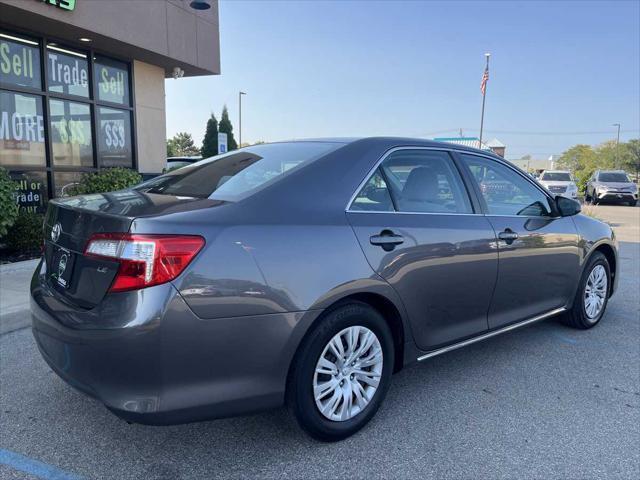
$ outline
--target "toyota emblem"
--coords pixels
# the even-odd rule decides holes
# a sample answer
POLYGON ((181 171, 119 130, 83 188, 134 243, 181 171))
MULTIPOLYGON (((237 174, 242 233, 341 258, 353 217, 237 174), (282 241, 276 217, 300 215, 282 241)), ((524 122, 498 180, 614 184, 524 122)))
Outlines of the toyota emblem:
POLYGON ((53 227, 51 231, 51 238, 53 242, 57 242, 61 234, 62 230, 61 224, 58 221, 53 227))

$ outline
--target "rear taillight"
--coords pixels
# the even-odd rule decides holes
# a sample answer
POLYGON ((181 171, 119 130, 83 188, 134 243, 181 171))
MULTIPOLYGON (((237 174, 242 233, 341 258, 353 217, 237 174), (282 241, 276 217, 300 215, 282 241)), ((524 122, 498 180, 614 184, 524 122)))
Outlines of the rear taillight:
POLYGON ((108 233, 95 234, 88 240, 84 255, 101 257, 111 259, 119 262, 118 272, 110 288, 110 292, 118 292, 139 289, 168 282, 176 278, 192 260, 205 244, 204 238, 197 236, 169 235, 147 235, 108 233))

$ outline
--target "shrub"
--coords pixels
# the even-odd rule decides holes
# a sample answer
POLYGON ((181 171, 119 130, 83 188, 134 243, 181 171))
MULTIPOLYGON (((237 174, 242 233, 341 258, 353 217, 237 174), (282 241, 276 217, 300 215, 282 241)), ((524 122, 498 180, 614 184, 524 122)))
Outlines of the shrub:
POLYGON ((578 192, 584 194, 586 191, 586 185, 594 170, 592 169, 584 169, 586 170, 581 170, 575 173, 576 183, 578 188, 578 192))
POLYGON ((124 189, 136 185, 142 181, 142 176, 136 171, 130 169, 119 167, 100 170, 100 171, 83 175, 79 184, 72 187, 69 191, 70 195, 75 195, 99 193, 109 192, 124 189))
POLYGON ((4 168, 0 167, 0 237, 5 235, 18 216, 18 207, 15 196, 15 191, 18 185, 11 178, 8 173, 4 168))
POLYGON ((22 210, 18 215, 13 225, 3 239, 6 246, 10 251, 22 253, 29 253, 34 252, 40 249, 42 243, 43 231, 43 215, 33 212, 29 212, 22 210))

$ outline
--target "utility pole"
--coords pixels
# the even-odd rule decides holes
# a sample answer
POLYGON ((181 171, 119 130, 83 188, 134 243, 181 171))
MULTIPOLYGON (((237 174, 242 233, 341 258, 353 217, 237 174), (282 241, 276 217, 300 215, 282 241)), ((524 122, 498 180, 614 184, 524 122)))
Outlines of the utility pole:
POLYGON ((246 93, 241 91, 239 91, 239 130, 238 128, 239 136, 239 140, 238 144, 239 148, 242 148, 242 95, 246 95, 246 93))
POLYGON ((616 142, 615 161, 615 170, 619 169, 619 148, 620 130, 621 124, 619 123, 615 123, 611 125, 617 127, 617 138, 616 142))
POLYGON ((486 67, 482 78, 481 87, 481 91, 483 96, 482 101, 481 121, 480 126, 479 140, 479 144, 478 148, 480 149, 482 148, 483 130, 484 117, 485 105, 486 93, 487 85, 489 77, 489 63, 490 53, 485 53, 486 61, 486 67))

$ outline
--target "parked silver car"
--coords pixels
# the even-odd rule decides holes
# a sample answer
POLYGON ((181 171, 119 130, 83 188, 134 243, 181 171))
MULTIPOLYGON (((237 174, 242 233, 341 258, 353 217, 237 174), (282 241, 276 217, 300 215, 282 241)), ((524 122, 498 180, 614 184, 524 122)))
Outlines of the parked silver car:
POLYGON ((624 171, 618 170, 596 170, 587 183, 585 201, 589 201, 595 204, 603 202, 625 203, 631 206, 636 206, 638 199, 638 187, 628 176, 624 171))
POLYGON ((569 171, 557 170, 545 170, 539 178, 539 182, 553 194, 556 195, 560 195, 577 200, 578 192, 577 184, 569 171))
POLYGON ((372 418, 385 397, 393 373, 412 364, 556 315, 573 328, 588 329, 600 322, 618 277, 617 243, 609 225, 581 214, 578 202, 551 194, 522 172, 493 153, 418 139, 371 138, 355 140, 328 139, 255 145, 195 163, 124 191, 58 199, 49 204, 44 226, 45 252, 31 282, 33 330, 38 347, 51 368, 72 386, 101 400, 113 413, 129 421, 150 424, 179 423, 245 413, 287 404, 303 428, 317 439, 334 441, 355 433, 372 418))

